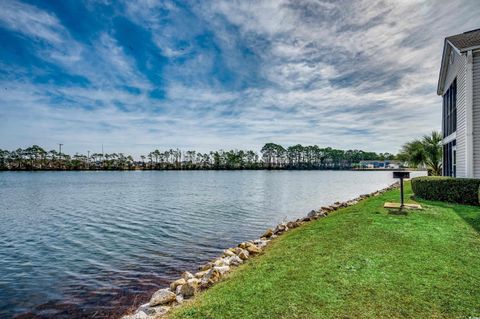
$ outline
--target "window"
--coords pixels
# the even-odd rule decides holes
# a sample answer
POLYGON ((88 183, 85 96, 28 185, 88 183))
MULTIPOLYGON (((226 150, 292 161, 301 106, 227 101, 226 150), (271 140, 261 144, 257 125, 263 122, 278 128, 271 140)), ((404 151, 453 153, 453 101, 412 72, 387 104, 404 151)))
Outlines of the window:
POLYGON ((443 175, 445 176, 449 176, 456 177, 456 139, 451 142, 443 145, 443 175))
POLYGON ((457 82, 455 78, 447 92, 443 96, 443 136, 444 138, 455 132, 457 128, 457 108, 456 104, 457 100, 457 82))
POLYGON ((456 177, 456 145, 453 145, 452 148, 452 164, 453 170, 452 168, 453 176, 456 177))

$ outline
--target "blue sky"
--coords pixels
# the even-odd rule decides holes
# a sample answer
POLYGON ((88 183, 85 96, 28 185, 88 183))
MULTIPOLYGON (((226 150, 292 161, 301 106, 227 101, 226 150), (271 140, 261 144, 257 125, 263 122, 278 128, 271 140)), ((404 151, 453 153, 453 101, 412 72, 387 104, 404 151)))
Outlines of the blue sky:
POLYGON ((441 100, 435 93, 444 36, 480 27, 480 5, 477 1, 372 1, 368 0, 312 1, 222 1, 22 1, 2 0, 0 4, 0 148, 11 149, 37 144, 51 150, 63 142, 65 152, 99 152, 103 143, 106 152, 123 152, 138 155, 154 149, 178 148, 201 150, 252 148, 258 151, 265 142, 275 142, 287 146, 299 143, 350 149, 396 152, 405 141, 440 127, 441 100))

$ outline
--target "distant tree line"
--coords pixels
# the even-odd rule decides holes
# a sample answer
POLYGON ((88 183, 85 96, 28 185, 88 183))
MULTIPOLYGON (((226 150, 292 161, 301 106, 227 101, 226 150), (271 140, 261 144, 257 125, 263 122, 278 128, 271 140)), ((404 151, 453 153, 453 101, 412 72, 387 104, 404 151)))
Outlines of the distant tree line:
POLYGON ((163 151, 155 150, 145 155, 141 155, 139 160, 134 160, 132 156, 121 153, 102 154, 102 153, 68 155, 54 150, 47 151, 38 145, 34 145, 25 149, 20 148, 14 151, 0 150, 0 170, 131 170, 135 169, 146 170, 193 170, 216 169, 352 169, 362 160, 393 160, 395 156, 388 153, 377 153, 358 150, 340 150, 329 147, 323 148, 316 146, 303 146, 299 144, 285 148, 280 145, 272 143, 266 143, 260 152, 260 156, 256 151, 248 150, 212 151, 208 153, 197 152, 193 150, 185 151, 174 149, 163 151))
POLYGON ((361 160, 377 160, 379 161, 395 159, 395 155, 388 153, 382 153, 378 154, 374 152, 367 152, 360 150, 346 150, 335 149, 330 147, 322 148, 316 145, 310 146, 303 146, 299 144, 285 148, 280 145, 272 143, 268 143, 261 149, 263 165, 267 168, 305 169, 349 169, 355 167, 361 160))

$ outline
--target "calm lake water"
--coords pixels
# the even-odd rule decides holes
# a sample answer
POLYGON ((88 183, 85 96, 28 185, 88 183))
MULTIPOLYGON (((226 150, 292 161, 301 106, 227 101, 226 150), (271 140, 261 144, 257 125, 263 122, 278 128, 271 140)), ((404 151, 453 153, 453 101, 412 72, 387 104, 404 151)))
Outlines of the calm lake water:
POLYGON ((305 216, 308 211, 336 201, 345 200, 385 187, 394 182, 390 172, 302 171, 154 171, 150 172, 0 172, 0 318, 108 318, 124 312, 128 307, 145 301, 153 291, 186 270, 194 271, 198 265, 219 254, 221 250, 245 240, 258 238, 265 229, 283 221, 305 216))

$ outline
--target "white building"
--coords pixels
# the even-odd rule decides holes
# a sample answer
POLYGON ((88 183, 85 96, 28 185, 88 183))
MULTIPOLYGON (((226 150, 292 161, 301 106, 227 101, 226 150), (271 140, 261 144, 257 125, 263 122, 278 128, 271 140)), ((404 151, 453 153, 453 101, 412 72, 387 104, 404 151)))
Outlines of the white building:
POLYGON ((443 138, 443 175, 461 177, 480 178, 480 29, 479 29, 448 37, 445 39, 437 93, 443 97, 443 122, 442 126, 443 138))

